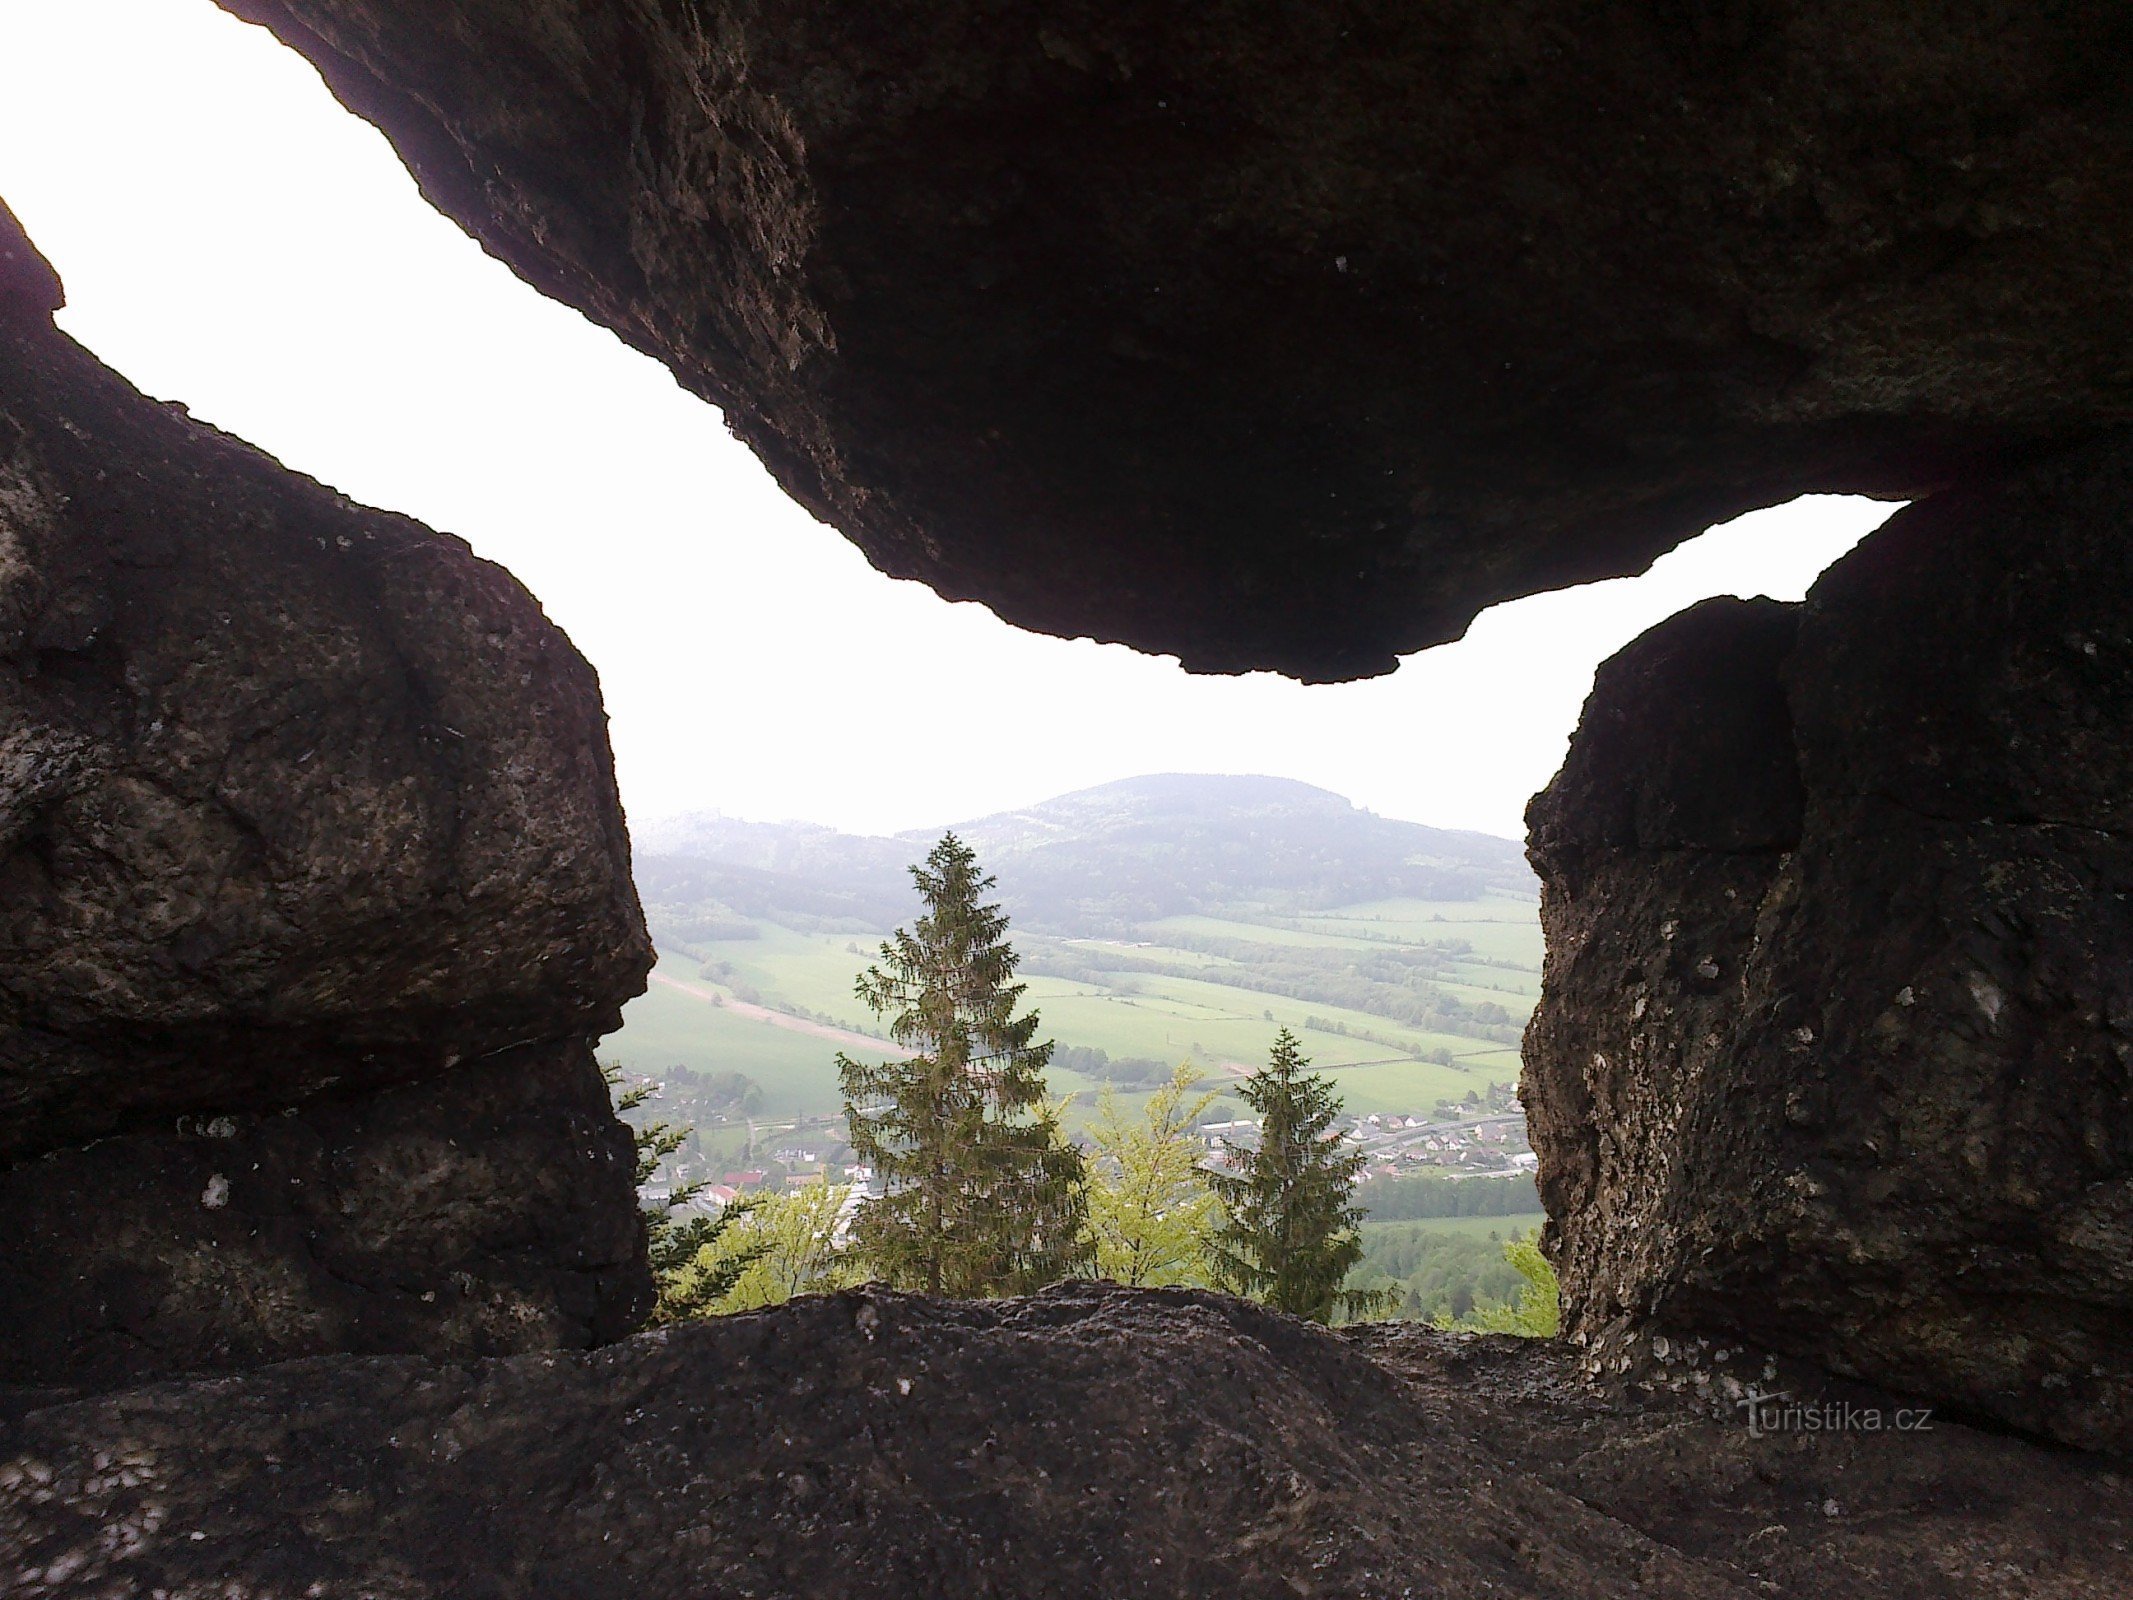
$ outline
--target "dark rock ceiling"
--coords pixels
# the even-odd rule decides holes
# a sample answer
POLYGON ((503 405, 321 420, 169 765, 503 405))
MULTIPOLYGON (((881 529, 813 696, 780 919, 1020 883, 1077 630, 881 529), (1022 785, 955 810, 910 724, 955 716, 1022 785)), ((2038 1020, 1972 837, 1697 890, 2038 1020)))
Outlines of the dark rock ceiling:
POLYGON ((2133 412, 2133 96, 2125 93, 2133 14, 2111 0, 1732 0, 1462 0, 1169 6, 944 0, 833 7, 767 0, 591 5, 561 0, 223 0, 307 53, 347 104, 385 128, 433 200, 539 288, 586 309, 714 402, 795 497, 854 539, 876 565, 1036 629, 1179 653, 1191 668, 1335 679, 1389 671, 1397 654, 1456 637, 1481 607, 1519 594, 1630 572, 1717 519, 1813 489, 1913 497, 2133 412))

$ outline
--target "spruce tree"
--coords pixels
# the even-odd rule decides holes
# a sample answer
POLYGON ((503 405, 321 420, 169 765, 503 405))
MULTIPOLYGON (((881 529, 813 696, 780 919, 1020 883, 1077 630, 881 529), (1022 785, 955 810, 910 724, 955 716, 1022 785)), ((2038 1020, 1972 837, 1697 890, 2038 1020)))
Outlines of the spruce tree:
POLYGON ((880 961, 859 978, 855 992, 876 1016, 891 1016, 890 1037, 914 1053, 906 1060, 864 1064, 839 1053, 838 1062, 851 1143, 859 1159, 873 1167, 885 1192, 861 1205, 852 1228, 860 1259, 874 1276, 897 1287, 964 1298, 1032 1291, 1079 1268, 1088 1256, 1081 1152, 1063 1140, 1042 1076, 1053 1046, 1035 1041, 1037 1014, 1014 1015, 1025 988, 1013 981, 1018 959, 1005 939, 1008 921, 998 905, 980 902, 995 881, 979 870, 973 851, 950 833, 911 872, 927 909, 910 930, 900 929, 880 946, 880 961))
POLYGON ((1211 1182, 1227 1213, 1209 1250, 1216 1275, 1225 1287, 1297 1316, 1328 1324, 1337 1311, 1360 1316, 1381 1309, 1381 1294, 1342 1289, 1348 1272, 1362 1257, 1359 1226, 1364 1214, 1350 1199, 1365 1158, 1327 1135, 1342 1106, 1328 1081, 1310 1070, 1297 1039, 1284 1027, 1267 1062, 1238 1091, 1262 1120, 1258 1149, 1239 1153, 1236 1172, 1211 1174, 1211 1182))
MULTIPOLYGON (((659 1326, 706 1317, 769 1246, 745 1242, 734 1228, 753 1212, 755 1201, 735 1200, 713 1214, 693 1214, 677 1222, 673 1214, 708 1186, 708 1179, 675 1187, 662 1199, 643 1195, 664 1161, 686 1142, 693 1129, 655 1120, 643 1126, 631 1124, 636 1153, 634 1176, 657 1296, 646 1325, 659 1326)), ((618 1117, 642 1107, 657 1087, 648 1082, 624 1089, 619 1065, 600 1065, 618 1117)))

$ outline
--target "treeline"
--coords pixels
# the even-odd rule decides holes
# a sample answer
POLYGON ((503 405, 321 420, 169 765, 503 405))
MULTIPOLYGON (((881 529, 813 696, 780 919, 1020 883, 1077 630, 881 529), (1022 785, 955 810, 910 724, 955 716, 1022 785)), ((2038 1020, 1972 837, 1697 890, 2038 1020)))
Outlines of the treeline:
POLYGON ((721 984, 742 1004, 763 1004, 763 996, 754 986, 740 979, 732 961, 721 958, 711 958, 703 961, 698 973, 700 980, 721 984))
POLYGON ((677 1064, 660 1075, 653 1095, 659 1115, 694 1122, 713 1122, 754 1115, 761 1109, 764 1093, 758 1082, 740 1071, 702 1072, 677 1064))
POLYGON ((1517 1304, 1527 1281, 1505 1257, 1504 1243, 1521 1230, 1511 1227, 1479 1237, 1433 1230, 1425 1224, 1371 1223, 1362 1228, 1363 1255, 1352 1277, 1358 1287, 1389 1293, 1395 1319, 1437 1322, 1458 1321, 1478 1312, 1517 1304))
MULTIPOLYGON (((1425 1030, 1509 1045, 1517 1043, 1521 1030, 1506 1007, 1494 1001, 1471 1002, 1438 986, 1442 969, 1453 952, 1438 946, 1389 948, 1383 951, 1303 948, 1180 933, 1164 935, 1178 948, 1215 956, 1232 965, 1199 966, 1151 958, 1143 953, 1069 947, 1050 942, 1032 945, 1023 963, 1023 971, 1126 990, 1116 974, 1146 974, 1188 979, 1356 1011, 1425 1030)), ((1329 1022, 1326 1031, 1346 1031, 1329 1022)))
MULTIPOLYGON (((1409 1056, 1412 1047, 1407 1040, 1367 1028, 1353 1027, 1344 1020, 1323 1018, 1315 1014, 1307 1014, 1303 1022, 1304 1029, 1358 1039, 1381 1046, 1401 1057, 1409 1056)), ((1458 1058, 1448 1046, 1438 1046, 1415 1057, 1446 1067, 1456 1066, 1458 1058)))
POLYGON ((1070 1046, 1056 1046, 1050 1059, 1051 1066, 1122 1087, 1150 1087, 1169 1082, 1175 1070, 1172 1066, 1152 1058, 1132 1057, 1112 1058, 1100 1047, 1070 1046))
POLYGON ((1454 1178, 1433 1174, 1370 1179, 1358 1186, 1355 1201, 1375 1221, 1441 1218, 1515 1216, 1537 1214, 1542 1208, 1537 1186, 1532 1176, 1454 1178))
POLYGON ((679 953, 699 961, 711 959, 711 953, 703 945, 717 942, 758 940, 761 935, 759 925, 744 919, 711 911, 676 916, 669 915, 659 919, 655 929, 655 943, 662 949, 679 953))

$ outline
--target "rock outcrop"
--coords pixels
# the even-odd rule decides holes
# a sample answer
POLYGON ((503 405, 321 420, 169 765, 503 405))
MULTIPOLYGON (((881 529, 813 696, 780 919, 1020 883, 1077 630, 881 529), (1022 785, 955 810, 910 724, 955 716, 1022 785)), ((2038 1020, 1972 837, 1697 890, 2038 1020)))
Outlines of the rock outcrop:
POLYGON ((1813 489, 1915 497, 2016 453, 2133 416, 2133 288, 2128 13, 2113 0, 2056 4, 1822 0, 1691 6, 1643 0, 1262 6, 887 0, 861 7, 744 0, 662 5, 536 0, 222 0, 308 54, 341 98, 388 133, 433 201, 539 288, 588 311, 713 400, 795 497, 855 539, 877 565, 1036 628, 1180 653, 1190 667, 1338 678, 1381 672, 1505 597, 1631 571, 1717 519, 1813 489))
MULTIPOLYGON (((524 275, 662 359, 875 564, 1034 627, 1179 652, 1193 668, 1359 677, 1456 632, 1492 600, 1633 569, 1711 520, 1814 488, 1919 498, 1795 608, 1723 601, 1675 619, 1604 670, 1564 772, 1532 812, 1551 951, 1526 1084, 1577 1354, 1587 1373, 1661 1361, 1657 1339, 1717 1330, 2055 1441, 2133 1449, 2133 864, 2126 851, 2133 580, 2133 217, 2126 7, 1900 0, 1138 6, 961 0, 828 7, 783 0, 222 0, 292 43, 396 142, 430 197, 524 275)), ((20 1377, 80 1382, 328 1349, 481 1351, 600 1338, 640 1302, 620 1131, 598 1114, 586 1048, 647 964, 591 674, 512 582, 447 539, 345 502, 127 389, 50 330, 57 281, 0 224, 0 1160, 0 1218, 35 1243, 0 1269, 20 1377), (105 1251, 54 1196, 128 1195, 105 1251), (558 1164, 531 1193, 502 1167, 558 1164)), ((1844 1593, 1829 1562, 1857 1559, 1863 1592, 2124 1592, 2123 1486, 2093 1465, 1961 1433, 1965 1493, 2027 1498, 1919 1558, 1822 1528, 1796 1552, 1782 1512, 1721 1559, 1679 1541, 1713 1522, 1657 1467, 1603 1517, 1562 1493, 1595 1459, 1495 1482, 1463 1438, 1488 1426, 1317 1337, 1216 1304, 1086 1295, 984 1310, 836 1300, 595 1357, 460 1368, 348 1357, 39 1412, 20 1424, 23 1588, 206 1581, 600 1593, 627 1552, 632 1593, 695 1581, 676 1553, 723 1565, 737 1589, 842 1591, 1513 1590, 1844 1593), (2080 1551, 2036 1529, 2044 1506, 2114 1532, 2080 1551), (1171 1402, 1191 1391, 1248 1396, 1235 1426, 1171 1402), (751 1465, 707 1474, 705 1440, 747 1432, 751 1465)), ((1671 1440, 1751 1499, 1807 1470, 1671 1440)), ((1888 1462, 1886 1511, 1918 1515, 1921 1479, 1888 1462)))
POLYGON ((1546 995, 1527 1038, 1527 1098, 1571 1329, 1604 1343, 1636 1327, 1716 1329, 2082 1446, 2133 1448, 2133 722, 2133 443, 2120 437, 1974 491, 1945 494, 1900 513, 1822 578, 1801 607, 1716 600, 1661 625, 1603 667, 1563 771, 1528 813, 1549 944, 1546 995))
POLYGON ((603 1351, 457 1365, 410 1358, 326 1358, 282 1365, 234 1381, 169 1383, 75 1404, 0 1406, 0 1593, 13 1597, 426 1597, 911 1596, 1475 1597, 1863 1600, 2116 1600, 2133 1571, 2133 1487, 2103 1462, 1941 1422, 1897 1431, 1882 1397, 1847 1391, 1852 1432, 1750 1431, 1721 1389, 1730 1364, 1711 1355, 1714 1396, 1596 1392, 1577 1379, 1569 1349, 1387 1327, 1349 1339, 1217 1296, 1078 1285, 1022 1302, 946 1304, 880 1293, 848 1294, 644 1336, 603 1351))
POLYGON ((0 1373, 72 1382, 337 1349, 506 1350, 611 1337, 631 1327, 647 1293, 626 1133, 607 1110, 588 1041, 613 1026, 649 966, 595 676, 519 584, 455 540, 347 500, 127 385, 53 328, 58 280, 0 210, 0 1234, 0 1373))
POLYGON ((643 1236, 633 1203, 634 1147, 583 1040, 510 1049, 439 1077, 356 1096, 323 1095, 268 1111, 205 1112, 46 1155, 1 1172, 0 1381, 113 1387, 149 1373, 227 1371, 310 1353, 434 1351, 470 1355, 595 1345, 632 1331, 644 1315, 643 1236))

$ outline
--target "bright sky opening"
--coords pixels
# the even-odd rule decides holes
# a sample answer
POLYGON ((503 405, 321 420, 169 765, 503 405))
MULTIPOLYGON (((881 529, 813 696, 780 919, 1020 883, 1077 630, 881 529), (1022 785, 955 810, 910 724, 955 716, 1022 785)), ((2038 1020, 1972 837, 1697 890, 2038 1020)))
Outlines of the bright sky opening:
POLYGON ((1518 837, 1525 800, 1554 773, 1598 662, 1659 620, 1713 593, 1798 598, 1819 572, 1890 514, 1886 503, 1818 496, 1741 518, 1662 558, 1645 576, 1532 597, 1487 611, 1463 641, 1410 658, 1389 678, 1309 688, 1266 674, 1211 679, 1121 647, 1040 637, 872 570, 858 551, 787 499, 715 412, 609 333, 528 288, 425 202, 381 135, 337 105, 307 62, 204 0, 0 0, 0 191, 67 282, 63 327, 136 384, 355 497, 461 536, 523 580, 601 672, 626 806, 641 818, 700 808, 877 833, 962 819, 1138 772, 1259 772, 1305 779, 1388 815, 1518 837), (950 701, 962 726, 997 732, 983 749, 911 738, 910 706, 950 701))

